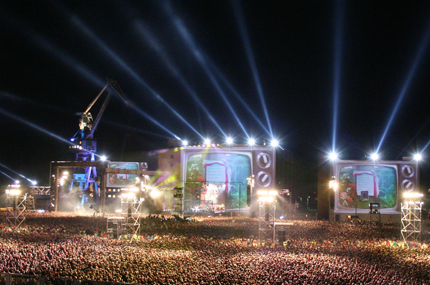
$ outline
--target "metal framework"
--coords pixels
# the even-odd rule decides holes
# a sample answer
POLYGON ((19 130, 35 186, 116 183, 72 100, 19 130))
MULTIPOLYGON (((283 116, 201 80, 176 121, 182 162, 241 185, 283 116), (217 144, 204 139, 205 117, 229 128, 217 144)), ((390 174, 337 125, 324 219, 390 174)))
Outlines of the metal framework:
POLYGON ((51 195, 51 187, 49 186, 29 186, 28 189, 28 193, 34 196, 37 195, 51 195))
POLYGON ((174 188, 174 192, 173 197, 174 197, 173 202, 173 210, 172 215, 177 215, 181 217, 185 216, 184 215, 184 189, 182 188, 174 188))
POLYGON ((413 243, 420 244, 421 242, 421 224, 422 206, 423 202, 417 200, 415 201, 406 201, 401 204, 401 209, 402 213, 401 220, 402 226, 401 233, 404 241, 409 249, 410 244, 415 244, 413 243))
POLYGON ((121 195, 121 217, 124 217, 121 220, 121 226, 119 230, 119 239, 123 238, 127 235, 131 235, 131 241, 133 237, 140 234, 140 215, 141 217, 140 208, 142 203, 142 199, 138 197, 134 196, 121 195))
POLYGON ((274 201, 270 201, 259 199, 259 240, 260 244, 270 241, 271 243, 275 242, 276 235, 275 218, 276 207, 274 201))
POLYGON ((7 194, 6 197, 6 206, 8 213, 7 219, 15 229, 19 227, 24 221, 26 217, 27 192, 23 195, 13 195, 7 194))

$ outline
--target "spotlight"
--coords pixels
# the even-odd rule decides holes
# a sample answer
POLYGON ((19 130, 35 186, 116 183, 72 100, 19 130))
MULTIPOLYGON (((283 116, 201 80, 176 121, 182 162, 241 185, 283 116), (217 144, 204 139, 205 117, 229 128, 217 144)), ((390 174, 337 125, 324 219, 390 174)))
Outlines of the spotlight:
POLYGON ((337 160, 338 158, 338 154, 334 152, 333 152, 329 154, 329 159, 333 161, 337 160))
POLYGON ((106 161, 107 159, 108 158, 104 155, 103 155, 100 157, 101 161, 106 161))
POLYGON ((379 159, 379 155, 377 153, 373 153, 372 155, 371 153, 371 159, 375 161, 379 159))
POLYGON ((419 161, 422 159, 422 155, 419 153, 418 153, 414 155, 414 160, 419 161))
POLYGON ((186 140, 182 140, 182 145, 184 146, 188 146, 188 141, 186 140))
POLYGON ((35 181, 31 181, 31 182, 32 185, 36 185, 38 183, 35 181))
POLYGON ((271 146, 274 147, 280 146, 279 145, 279 144, 278 140, 274 139, 271 141, 271 146))
POLYGON ((203 142, 207 145, 210 145, 211 142, 210 139, 205 139, 205 142, 203 142))
POLYGON ((15 180, 15 184, 20 184, 20 181, 19 180, 15 180))
POLYGON ((255 139, 251 138, 248 140, 248 144, 251 146, 255 145, 255 139))
POLYGON ((230 137, 229 136, 226 140, 226 143, 229 145, 233 144, 233 139, 230 137))

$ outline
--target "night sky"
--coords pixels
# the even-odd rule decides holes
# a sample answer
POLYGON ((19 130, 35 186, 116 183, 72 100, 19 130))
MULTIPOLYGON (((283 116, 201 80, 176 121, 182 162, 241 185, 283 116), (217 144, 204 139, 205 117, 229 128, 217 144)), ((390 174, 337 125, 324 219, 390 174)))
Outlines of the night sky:
MULTIPOLYGON (((428 176, 430 129, 429 97, 430 93, 430 1, 203 1, 199 0, 177 1, 0 1, 0 128, 1 132, 0 167, 0 185, 11 184, 18 176, 11 169, 43 184, 48 183, 50 161, 73 160, 74 156, 68 152, 68 141, 78 130, 79 116, 102 89, 108 78, 116 80, 131 103, 129 107, 116 94, 109 103, 96 132, 100 154, 106 154, 110 160, 129 160, 130 153, 165 148, 169 139, 179 138, 198 143, 208 136, 215 142, 223 142, 224 135, 230 135, 239 143, 252 136, 260 144, 274 137, 279 139, 284 152, 316 166, 319 153, 332 151, 333 141, 341 159, 363 159, 378 148, 383 160, 398 160, 424 149, 422 178, 428 176)), ((96 116, 105 97, 101 97, 91 111, 96 116)))

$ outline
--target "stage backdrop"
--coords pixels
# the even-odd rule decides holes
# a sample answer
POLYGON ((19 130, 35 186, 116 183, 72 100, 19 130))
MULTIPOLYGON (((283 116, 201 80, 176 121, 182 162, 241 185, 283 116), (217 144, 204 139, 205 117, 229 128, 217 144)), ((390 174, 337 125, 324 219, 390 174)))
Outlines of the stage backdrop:
POLYGON ((379 203, 381 214, 400 214, 400 206, 402 194, 405 192, 417 190, 419 183, 418 167, 415 161, 382 161, 378 162, 368 161, 353 161, 351 160, 345 161, 340 160, 335 163, 333 169, 334 175, 338 183, 338 188, 335 194, 335 203, 334 212, 352 214, 369 213, 369 207, 370 203, 379 203))

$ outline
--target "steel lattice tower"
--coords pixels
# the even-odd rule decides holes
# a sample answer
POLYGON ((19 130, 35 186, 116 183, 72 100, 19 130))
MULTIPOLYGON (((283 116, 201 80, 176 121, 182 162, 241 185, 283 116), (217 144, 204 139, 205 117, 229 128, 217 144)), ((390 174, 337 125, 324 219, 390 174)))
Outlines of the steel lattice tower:
POLYGON ((408 246, 413 243, 421 244, 421 241, 422 207, 423 202, 420 201, 419 197, 408 197, 406 202, 401 204, 402 218, 401 216, 402 227, 401 232, 404 242, 408 246))
POLYGON ((261 245, 263 241, 264 242, 271 241, 271 243, 275 243, 275 216, 276 208, 275 204, 273 200, 259 199, 259 241, 261 245))

